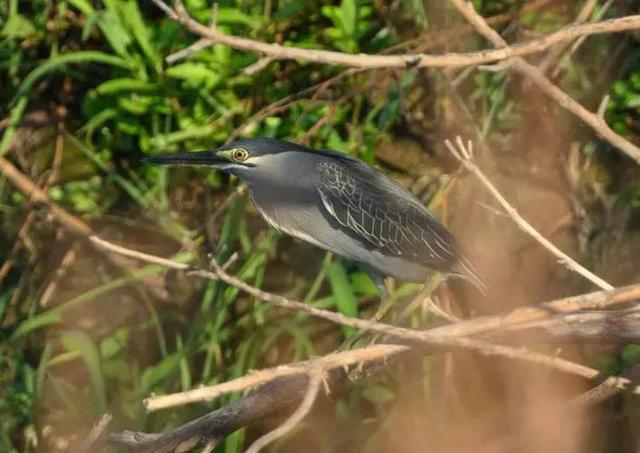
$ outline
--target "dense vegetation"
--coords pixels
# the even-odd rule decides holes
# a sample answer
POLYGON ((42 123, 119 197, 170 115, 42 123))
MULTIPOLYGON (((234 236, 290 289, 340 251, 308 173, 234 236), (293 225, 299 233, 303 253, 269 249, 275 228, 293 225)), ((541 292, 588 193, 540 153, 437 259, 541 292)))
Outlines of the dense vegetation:
MULTIPOLYGON (((90 224, 101 236, 136 249, 204 266, 212 256, 222 263, 238 252, 230 271, 250 284, 352 316, 365 316, 374 310, 378 294, 369 279, 354 266, 270 231, 237 188, 237 181, 210 170, 160 168, 141 163, 142 157, 171 151, 212 148, 237 137, 272 136, 349 153, 391 172, 433 207, 444 222, 474 241, 474 251, 498 250, 507 273, 496 279, 503 285, 515 282, 527 291, 506 292, 502 305, 453 303, 450 290, 437 295, 459 315, 486 312, 589 289, 554 263, 552 258, 507 261, 532 244, 500 242, 503 232, 475 227, 493 213, 482 207, 471 210, 473 191, 465 184, 452 188, 461 177, 441 141, 458 133, 482 140, 492 152, 485 160, 496 176, 521 180, 512 202, 545 204, 552 218, 542 223, 548 235, 567 216, 559 243, 617 285, 638 280, 640 181, 636 167, 524 81, 506 72, 413 69, 364 71, 286 60, 270 60, 215 44, 168 65, 164 58, 194 43, 197 39, 146 0, 9 0, 0 4, 0 151, 58 204, 90 224), (552 195, 531 187, 540 182, 569 202, 546 205, 552 195)), ((228 380, 255 369, 325 353, 335 348, 350 331, 302 315, 281 311, 218 282, 204 282, 186 274, 99 253, 61 228, 39 207, 0 176, 0 451, 63 451, 108 410, 116 416, 110 430, 164 431, 237 397, 147 415, 141 403, 144 397, 228 380)), ((223 32, 268 42, 353 53, 462 51, 487 47, 487 43, 465 28, 460 15, 440 1, 221 1, 185 0, 189 13, 202 23, 214 22, 223 32)), ((451 375, 443 372, 445 360, 427 359, 348 388, 278 448, 296 450, 296 439, 307 436, 327 451, 359 451, 365 441, 372 452, 383 449, 377 437, 401 400, 411 398, 426 407, 439 397, 432 390, 451 375)), ((618 133, 637 141, 640 76, 636 35, 592 36, 572 54, 548 52, 531 58, 578 101, 594 111, 605 94, 610 95, 606 119, 618 133)), ((506 17, 495 24, 510 42, 549 32, 573 21, 584 2, 565 1, 527 10, 523 1, 473 1, 483 16, 506 17)), ((608 371, 622 371, 636 361, 636 348, 580 349, 586 360, 608 371)), ((603 428, 593 448, 614 445, 633 450, 635 436, 620 428, 603 428)), ((633 1, 594 8, 591 18, 623 16, 634 9, 633 1)), ((241 452, 253 433, 242 430, 227 438, 218 451, 241 452)), ((393 295, 402 301, 420 288, 405 283, 393 295)), ((431 319, 428 310, 418 310, 411 321, 416 326, 431 319)), ((615 413, 626 414, 620 400, 615 413)), ((467 402, 476 414, 478 401, 467 402)))

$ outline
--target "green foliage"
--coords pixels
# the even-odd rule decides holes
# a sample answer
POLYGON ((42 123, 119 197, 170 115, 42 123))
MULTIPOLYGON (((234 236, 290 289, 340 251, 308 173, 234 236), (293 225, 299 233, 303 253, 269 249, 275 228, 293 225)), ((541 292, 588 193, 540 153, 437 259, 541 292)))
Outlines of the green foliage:
POLYGON ((610 100, 608 105, 606 118, 613 129, 620 134, 627 136, 638 133, 637 127, 634 126, 640 114, 640 72, 638 72, 639 65, 636 62, 632 67, 627 78, 622 80, 618 80, 613 83, 610 100))

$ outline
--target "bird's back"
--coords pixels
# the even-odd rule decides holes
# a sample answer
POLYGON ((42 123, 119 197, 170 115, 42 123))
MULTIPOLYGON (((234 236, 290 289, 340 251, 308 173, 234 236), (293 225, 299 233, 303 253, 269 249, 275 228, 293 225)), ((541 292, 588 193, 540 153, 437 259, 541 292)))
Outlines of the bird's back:
MULTIPOLYGON (((408 263, 459 275, 468 279, 478 286, 483 285, 472 265, 462 255, 455 239, 425 207, 409 192, 397 182, 380 172, 355 159, 339 159, 327 159, 318 163, 319 174, 318 189, 327 212, 353 237, 364 242, 367 246, 392 259, 388 260, 389 266, 398 266, 400 259, 408 263)), ((377 269, 388 275, 397 275, 397 269, 377 269)))

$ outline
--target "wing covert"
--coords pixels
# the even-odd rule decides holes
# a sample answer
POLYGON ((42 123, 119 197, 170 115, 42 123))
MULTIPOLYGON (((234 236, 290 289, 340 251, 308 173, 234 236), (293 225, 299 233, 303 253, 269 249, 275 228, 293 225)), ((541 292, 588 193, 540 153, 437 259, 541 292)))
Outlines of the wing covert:
POLYGON ((457 246, 451 234, 432 216, 401 186, 383 175, 370 171, 364 171, 357 163, 334 161, 326 161, 319 164, 321 178, 318 183, 318 190, 327 213, 332 217, 351 235, 367 243, 385 255, 403 257, 416 263, 441 269, 445 269, 458 260, 457 246))

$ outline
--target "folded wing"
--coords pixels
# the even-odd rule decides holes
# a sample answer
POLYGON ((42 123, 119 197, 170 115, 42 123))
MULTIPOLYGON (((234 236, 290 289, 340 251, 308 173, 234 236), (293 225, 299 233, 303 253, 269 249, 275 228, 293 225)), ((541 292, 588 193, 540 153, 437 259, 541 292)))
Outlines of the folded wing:
POLYGON ((458 261, 458 252, 456 242, 450 233, 420 204, 400 185, 381 174, 363 169, 358 161, 326 161, 319 164, 321 177, 318 186, 319 193, 326 211, 351 235, 357 237, 385 255, 400 257, 419 264, 446 272, 451 270, 458 261))

